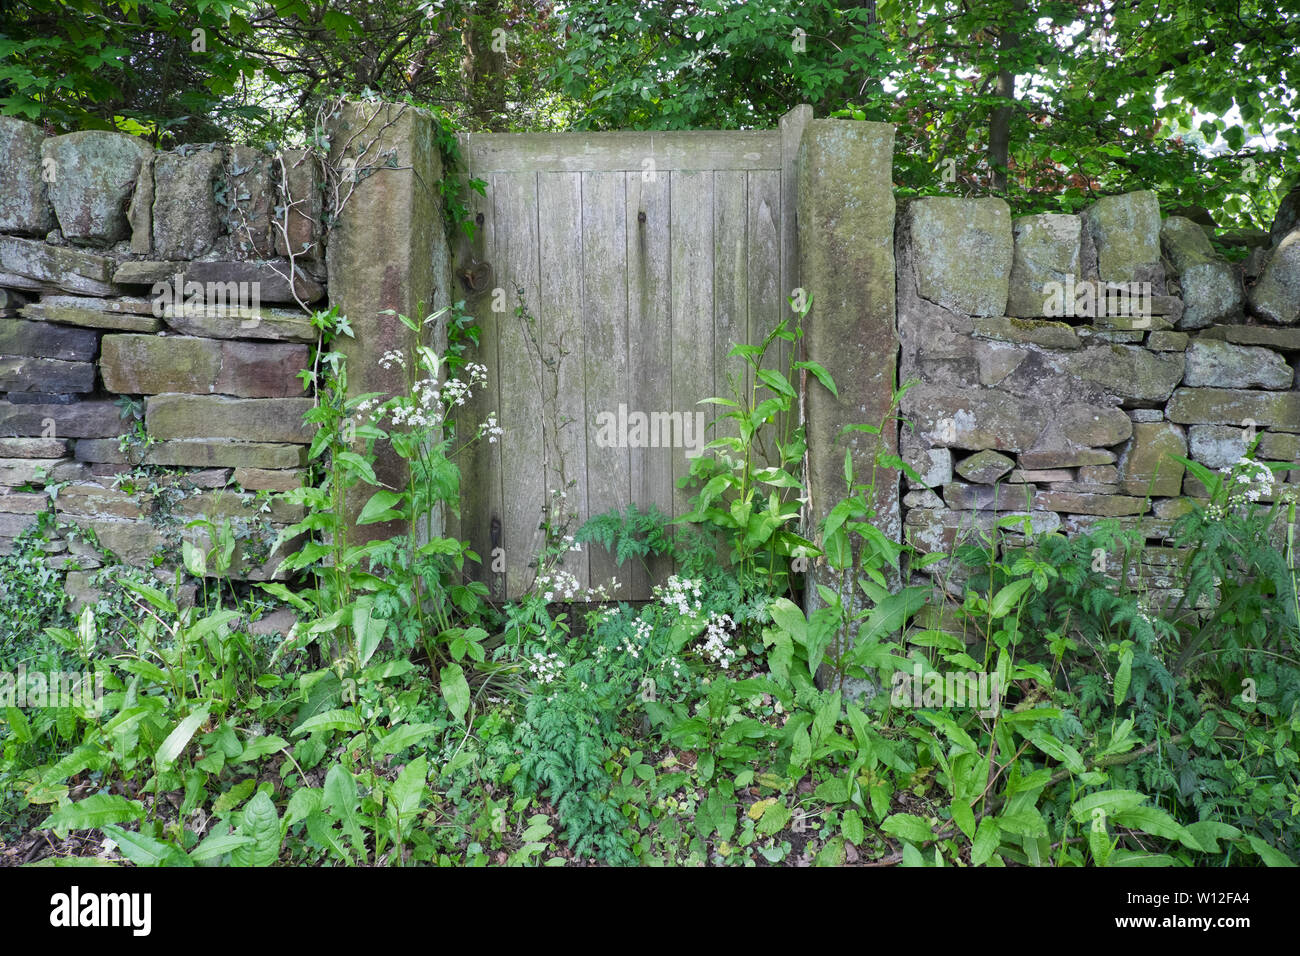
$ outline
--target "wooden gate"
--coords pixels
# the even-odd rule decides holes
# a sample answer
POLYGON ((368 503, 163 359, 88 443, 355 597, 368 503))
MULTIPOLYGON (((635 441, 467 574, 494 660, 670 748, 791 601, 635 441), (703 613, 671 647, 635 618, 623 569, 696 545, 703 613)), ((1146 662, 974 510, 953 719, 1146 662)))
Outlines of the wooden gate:
MULTIPOLYGON (((463 464, 461 533, 484 559, 474 576, 489 583, 496 597, 516 597, 532 584, 544 503, 557 491, 578 520, 635 502, 675 516, 685 513, 687 496, 675 483, 690 470, 689 454, 715 435, 695 436, 696 411, 712 422, 717 407, 696 404, 709 396, 730 394, 728 378, 743 367, 726 353, 739 341, 758 342, 789 309, 788 297, 797 283, 794 177, 797 145, 807 113, 789 113, 777 131, 566 134, 473 134, 465 140, 468 174, 487 183, 485 197, 475 195, 476 239, 457 254, 458 272, 478 263, 483 289, 465 297, 483 332, 477 359, 487 367, 489 382, 473 409, 481 418, 494 411, 504 434, 495 444, 483 441, 463 464), (531 328, 516 315, 517 293, 535 324, 531 328)), ((564 565, 584 588, 618 578, 617 599, 645 599, 667 565, 619 568, 597 545, 571 555, 564 565)))

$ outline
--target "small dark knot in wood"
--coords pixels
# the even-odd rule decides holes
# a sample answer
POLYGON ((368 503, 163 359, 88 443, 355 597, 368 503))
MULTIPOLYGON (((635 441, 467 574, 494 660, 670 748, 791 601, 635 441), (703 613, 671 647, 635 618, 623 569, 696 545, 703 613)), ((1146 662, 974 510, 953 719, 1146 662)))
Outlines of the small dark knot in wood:
POLYGON ((638 211, 638 223, 645 223, 647 220, 646 212, 643 210, 638 211))
POLYGON ((478 293, 487 289, 491 283, 493 272, 491 265, 487 262, 471 261, 462 267, 458 274, 467 291, 474 293, 478 293))

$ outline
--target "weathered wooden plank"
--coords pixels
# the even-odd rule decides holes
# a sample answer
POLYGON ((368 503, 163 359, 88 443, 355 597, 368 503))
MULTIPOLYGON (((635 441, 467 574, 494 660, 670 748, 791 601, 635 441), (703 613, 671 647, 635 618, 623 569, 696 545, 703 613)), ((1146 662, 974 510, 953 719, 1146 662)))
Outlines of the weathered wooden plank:
MULTIPOLYGON (((800 286, 800 267, 797 225, 798 207, 798 168, 799 150, 805 126, 813 118, 812 108, 805 104, 793 108, 779 120, 782 143, 781 221, 781 279, 779 307, 783 316, 792 316, 789 299, 800 286)), ((791 345, 783 341, 775 344, 773 359, 775 367, 789 368, 791 345)))
POLYGON ((675 131, 653 132, 622 131, 594 133, 474 133, 469 137, 471 161, 478 173, 526 171, 626 171, 666 173, 678 170, 749 169, 782 169, 783 153, 781 134, 777 131, 675 131))
POLYGON ((503 547, 506 571, 506 596, 518 597, 532 582, 534 572, 528 567, 542 544, 542 534, 538 527, 544 499, 541 378, 534 350, 527 342, 522 323, 513 313, 518 301, 516 287, 523 287, 525 306, 536 319, 540 335, 545 335, 545 317, 540 314, 539 286, 537 176, 533 173, 504 173, 491 175, 494 200, 497 284, 505 289, 509 311, 502 319, 499 341, 502 444, 501 454, 503 547))
MULTIPOLYGON (((482 559, 481 565, 468 565, 467 575, 488 584, 493 598, 505 599, 504 553, 499 530, 494 540, 492 529, 494 519, 499 529, 503 519, 502 492, 501 441, 491 442, 485 437, 471 449, 461 480, 461 536, 467 539, 482 559)), ((466 304, 480 330, 479 344, 470 358, 487 368, 487 384, 472 397, 465 420, 470 428, 495 415, 500 422, 502 369, 498 346, 502 323, 509 318, 503 286, 499 296, 493 288, 480 295, 467 297, 466 304), (493 312, 494 304, 502 310, 493 312)), ((470 204, 471 214, 483 216, 483 223, 477 227, 472 245, 462 248, 462 253, 480 261, 497 262, 494 191, 489 183, 484 196, 472 193, 470 204)))
MULTIPOLYGON (((628 302, 629 407, 645 410, 656 407, 672 394, 672 317, 670 235, 670 174, 657 175, 652 179, 636 171, 625 175, 628 302)), ((629 448, 629 498, 643 510, 654 504, 667 518, 673 515, 673 480, 672 449, 657 447, 629 448)), ((664 581, 674 571, 672 560, 666 557, 648 559, 644 567, 637 561, 623 567, 635 598, 648 598, 652 584, 664 581)))
MULTIPOLYGON (((734 344, 747 341, 748 332, 747 211, 746 172, 716 170, 714 179, 713 236, 714 279, 713 284, 713 356, 714 378, 712 395, 733 399, 744 387, 744 364, 740 359, 727 357, 734 344)), ((709 440, 722 434, 738 434, 734 421, 720 422, 718 432, 709 431, 709 440)), ((709 420, 726 409, 720 406, 706 407, 709 420)))
MULTIPOLYGON (((583 182, 581 173, 543 172, 538 174, 538 208, 540 255, 540 324, 545 330, 540 342, 548 363, 541 371, 544 453, 544 486, 548 500, 558 506, 551 519, 557 530, 567 522, 572 533, 587 514, 587 455, 584 398, 586 375, 584 356, 584 281, 583 182), (564 497, 555 497, 554 491, 564 492, 564 497)), ((561 568, 573 574, 584 589, 589 585, 589 564, 586 553, 567 553, 561 568)))
MULTIPOLYGON (((799 237, 798 232, 799 172, 799 153, 805 127, 813 117, 813 108, 805 103, 793 108, 780 119, 779 128, 782 144, 780 239, 780 266, 781 284, 779 289, 777 306, 780 316, 790 318, 792 329, 797 319, 792 310, 789 300, 801 286, 799 237)), ((802 344, 792 345, 783 340, 776 342, 765 365, 782 370, 790 369, 793 348, 799 349, 796 358, 806 358, 802 344)), ((804 420, 806 409, 799 405, 794 411, 795 425, 804 420)), ((792 383, 802 396, 802 374, 792 383)), ((782 432, 788 430, 782 422, 782 432)))
MULTIPOLYGON (((597 430, 597 415, 618 420, 620 405, 630 405, 628 382, 628 289, 625 172, 591 172, 582 174, 582 217, 583 251, 582 295, 586 340, 586 467, 587 502, 590 515, 627 508, 630 488, 630 449, 622 444, 622 437, 597 430), (609 444, 609 437, 619 438, 619 444, 609 444)), ((631 599, 629 576, 619 571, 613 559, 601 547, 591 549, 591 581, 594 586, 607 585, 617 577, 621 584, 610 595, 620 600, 631 599)))
MULTIPOLYGON (((789 309, 780 290, 780 212, 781 190, 780 174, 768 171, 748 172, 748 236, 747 241, 748 343, 759 345, 789 309)), ((773 445, 764 449, 763 461, 767 464, 779 464, 779 455, 773 445)), ((769 359, 764 365, 784 373, 787 367, 777 368, 777 359, 769 359)), ((753 387, 752 373, 747 376, 747 385, 753 387)))
POLYGON ((697 402, 713 395, 713 294, 714 264, 713 217, 714 171, 670 173, 671 204, 672 334, 672 389, 670 401, 650 408, 669 414, 683 427, 673 429, 672 465, 674 481, 674 517, 686 513, 694 490, 677 488, 675 483, 688 473, 694 456, 705 442, 705 435, 700 434, 699 422, 710 416, 697 402))

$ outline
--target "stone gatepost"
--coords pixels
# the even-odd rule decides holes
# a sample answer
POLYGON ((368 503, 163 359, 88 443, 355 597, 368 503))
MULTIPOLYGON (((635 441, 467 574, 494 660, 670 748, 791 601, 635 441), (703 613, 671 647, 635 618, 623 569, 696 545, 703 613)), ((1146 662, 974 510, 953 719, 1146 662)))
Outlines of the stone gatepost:
MULTIPOLYGON (((390 396, 408 388, 402 368, 382 369, 378 360, 389 349, 410 354, 417 340, 395 315, 380 314, 388 309, 421 320, 451 302, 451 281, 439 184, 444 174, 434 132, 434 119, 427 113, 402 104, 350 102, 342 107, 332 126, 330 164, 338 174, 338 195, 327 197, 336 218, 328 235, 327 260, 331 304, 349 319, 355 338, 343 337, 337 345, 347 358, 349 394, 380 392, 390 396)), ((384 483, 395 488, 406 486, 406 464, 388 448, 381 448, 375 471, 384 483)), ((365 526, 353 540, 387 537, 406 532, 399 522, 365 526)), ((441 352, 446 340, 445 323, 425 328, 425 343, 441 352)), ((355 517, 374 489, 360 488, 348 503, 349 518, 355 517)))
MULTIPOLYGON (((895 320, 894 199, 892 183, 893 126, 887 124, 813 119, 805 126, 799 155, 798 232, 802 289, 813 299, 805 327, 806 358, 824 366, 837 384, 838 398, 809 375, 807 379, 807 476, 811 516, 815 528, 845 495, 844 462, 846 448, 851 450, 856 481, 870 481, 877 451, 898 454, 897 424, 887 420, 879 437, 856 431, 839 438, 843 426, 854 424, 878 426, 889 413, 897 366, 898 344, 895 320)), ((902 539, 897 471, 876 469, 875 524, 892 540, 902 539)), ((819 584, 840 588, 838 577, 820 560, 811 568, 805 602, 809 614, 822 604, 815 588, 819 584)), ((845 600, 862 599, 855 582, 845 600)))

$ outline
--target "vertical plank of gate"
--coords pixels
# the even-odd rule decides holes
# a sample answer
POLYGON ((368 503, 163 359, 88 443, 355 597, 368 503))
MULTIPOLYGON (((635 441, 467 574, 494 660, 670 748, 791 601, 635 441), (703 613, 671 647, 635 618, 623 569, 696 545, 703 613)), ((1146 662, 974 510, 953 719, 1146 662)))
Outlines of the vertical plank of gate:
MULTIPOLYGON (((494 413, 501 420, 501 362, 498 350, 501 324, 509 317, 509 312, 493 313, 494 301, 509 303, 508 299, 496 296, 495 288, 504 288, 496 246, 494 203, 495 191, 489 181, 484 197, 471 192, 469 206, 472 215, 483 214, 484 222, 476 228, 472 249, 474 257, 493 266, 494 274, 491 287, 475 296, 466 293, 466 308, 472 313, 480 331, 479 345, 469 353, 469 360, 486 366, 487 384, 475 394, 463 418, 464 423, 457 437, 462 442, 470 438, 471 430, 494 413)), ((488 584, 494 599, 505 599, 505 574, 492 570, 497 557, 493 552, 491 523, 494 516, 503 521, 501 474, 501 442, 490 443, 485 436, 467 452, 468 466, 462 471, 462 532, 482 560, 481 565, 467 565, 467 576, 488 584)), ((452 294, 455 298, 465 291, 460 285, 452 294)))
MULTIPOLYGON (((545 328, 544 349, 549 359, 558 363, 543 374, 545 430, 544 440, 548 443, 544 490, 550 501, 553 489, 565 492, 554 520, 568 523, 571 534, 586 517, 588 497, 584 397, 586 374, 584 315, 590 315, 583 302, 584 249, 583 214, 583 174, 576 172, 539 172, 538 177, 538 204, 540 263, 540 320, 545 328), (576 512, 576 520, 566 517, 576 512)), ((561 568, 574 575, 584 590, 590 582, 588 557, 586 553, 565 553, 561 568)))
MULTIPOLYGON (((746 253, 747 231, 747 187, 745 171, 719 170, 714 172, 714 347, 713 351, 714 381, 712 395, 730 399, 736 398, 735 391, 745 388, 743 360, 727 356, 734 344, 746 342, 748 329, 747 258, 746 253)), ((719 422, 717 430, 709 432, 709 439, 739 433, 737 424, 730 419, 719 422)), ((709 421, 729 409, 723 406, 696 406, 704 410, 709 421)))
MULTIPOLYGON (((748 176, 748 237, 747 284, 749 324, 748 342, 759 346, 784 314, 783 299, 780 289, 780 234, 779 230, 781 187, 780 174, 775 171, 749 171, 748 176)), ((765 464, 779 464, 779 455, 774 446, 768 446, 765 464)), ((784 373, 788 365, 775 370, 784 373)), ((752 385, 752 373, 747 380, 752 385)))
MULTIPOLYGON (((629 408, 647 411, 662 409, 672 397, 672 318, 670 236, 670 175, 666 172, 651 173, 629 172, 625 174, 626 214, 629 408)), ((629 448, 629 498, 645 511, 653 504, 666 518, 673 515, 673 482, 671 449, 652 447, 629 448)), ((638 560, 624 566, 633 599, 649 599, 652 584, 665 580, 673 571, 672 560, 666 556, 647 559, 648 573, 638 560)))
MULTIPOLYGON (((781 259, 780 265, 781 283, 778 294, 777 306, 780 316, 793 318, 789 300, 800 283, 799 254, 797 223, 798 189, 798 154, 805 126, 814 117, 811 106, 801 103, 781 117, 779 125, 782 147, 781 210, 779 219, 781 259)), ((789 370, 791 358, 791 344, 780 340, 774 344, 770 360, 763 365, 780 371, 789 370)))
MULTIPOLYGON (((672 394, 667 409, 661 403, 650 407, 675 413, 684 423, 688 418, 694 430, 695 412, 708 407, 695 404, 700 400, 713 395, 713 289, 714 269, 713 214, 714 172, 708 171, 671 171, 672 297, 672 394)), ((676 487, 677 482, 689 473, 691 462, 681 444, 681 435, 673 434, 678 447, 671 448, 674 485, 674 517, 689 512, 689 501, 696 489, 676 487)))
POLYGON ((524 288, 524 304, 536 319, 539 337, 545 340, 546 324, 539 300, 538 216, 537 173, 526 172, 494 174, 498 283, 506 289, 507 313, 500 317, 500 378, 502 443, 501 456, 503 545, 505 549, 506 591, 509 598, 520 596, 533 580, 533 571, 528 568, 544 538, 538 527, 544 500, 541 401, 542 378, 535 355, 514 312, 519 303, 516 287, 524 288))
MULTIPOLYGON (((713 237, 713 389, 708 395, 743 400, 745 385, 745 366, 741 359, 727 356, 733 346, 746 341, 748 326, 747 266, 746 257, 747 228, 746 224, 747 204, 745 171, 718 170, 714 172, 713 237)), ((709 428, 707 439, 739 435, 739 427, 733 419, 719 419, 717 429, 709 428)), ((695 405, 694 409, 703 411, 709 423, 730 409, 725 406, 695 405)), ((725 567, 729 563, 730 541, 719 541, 717 552, 720 563, 725 567)))
MULTIPOLYGON (((627 508, 630 479, 630 449, 626 447, 599 447, 596 441, 595 416, 604 412, 618 419, 620 403, 629 405, 628 368, 628 286, 625 180, 623 172, 587 172, 582 175, 582 224, 584 267, 582 274, 583 326, 586 337, 586 417, 577 424, 586 440, 586 465, 587 501, 592 515, 627 508)), ((605 585, 617 576, 621 585, 610 595, 622 601, 631 597, 627 568, 621 569, 602 547, 592 545, 589 550, 592 585, 605 585)))

